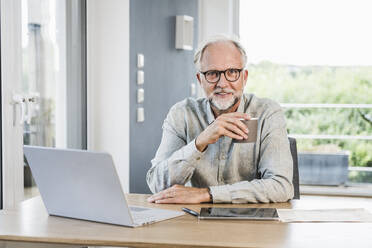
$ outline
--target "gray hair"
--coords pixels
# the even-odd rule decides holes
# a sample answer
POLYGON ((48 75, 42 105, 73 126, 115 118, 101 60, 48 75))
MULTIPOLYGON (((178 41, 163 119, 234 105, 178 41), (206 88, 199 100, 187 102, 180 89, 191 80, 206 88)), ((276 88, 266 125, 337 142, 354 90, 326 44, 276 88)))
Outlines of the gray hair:
POLYGON ((244 69, 245 68, 247 61, 247 56, 246 51, 241 43, 237 37, 232 37, 225 35, 215 35, 200 43, 194 55, 194 62, 195 66, 198 71, 200 70, 200 65, 201 59, 205 50, 209 45, 221 42, 230 42, 234 44, 241 54, 243 65, 244 69))

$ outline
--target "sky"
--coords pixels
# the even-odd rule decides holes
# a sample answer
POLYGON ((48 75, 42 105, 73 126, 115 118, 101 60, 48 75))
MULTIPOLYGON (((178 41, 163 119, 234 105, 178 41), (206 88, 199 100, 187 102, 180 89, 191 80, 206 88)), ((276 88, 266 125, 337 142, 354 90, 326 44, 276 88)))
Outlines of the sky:
POLYGON ((282 64, 301 65, 357 66, 372 66, 372 1, 367 0, 270 0, 240 0, 240 21, 239 25, 241 41, 248 51, 248 63, 258 63, 264 60, 282 64))

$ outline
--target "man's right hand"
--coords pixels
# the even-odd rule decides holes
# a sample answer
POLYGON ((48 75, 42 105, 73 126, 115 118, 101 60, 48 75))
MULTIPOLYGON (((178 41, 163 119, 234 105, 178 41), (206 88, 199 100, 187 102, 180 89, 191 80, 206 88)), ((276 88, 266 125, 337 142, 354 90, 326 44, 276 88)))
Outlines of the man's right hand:
POLYGON ((199 135, 196 140, 196 148, 201 152, 205 150, 209 144, 216 143, 221 136, 227 136, 236 139, 240 140, 248 138, 248 129, 244 123, 239 119, 244 119, 249 120, 250 118, 248 114, 244 113, 232 112, 234 113, 230 113, 222 114, 216 118, 216 120, 211 124, 201 133, 199 135))

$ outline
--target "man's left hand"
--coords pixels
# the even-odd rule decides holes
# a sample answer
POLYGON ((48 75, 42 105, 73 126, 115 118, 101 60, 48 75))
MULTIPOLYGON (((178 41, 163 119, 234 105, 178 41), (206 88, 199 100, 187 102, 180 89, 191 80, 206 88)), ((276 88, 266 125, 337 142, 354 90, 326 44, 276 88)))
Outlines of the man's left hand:
POLYGON ((155 194, 148 198, 148 202, 155 203, 181 203, 196 204, 204 202, 209 202, 211 201, 209 192, 207 188, 202 188, 188 187, 181 185, 174 185, 174 186, 155 194))

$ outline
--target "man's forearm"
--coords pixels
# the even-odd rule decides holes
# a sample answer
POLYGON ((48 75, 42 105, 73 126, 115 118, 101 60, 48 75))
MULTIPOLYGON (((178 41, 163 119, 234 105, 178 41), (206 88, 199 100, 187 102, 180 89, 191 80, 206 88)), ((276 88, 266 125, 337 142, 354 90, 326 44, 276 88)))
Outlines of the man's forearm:
POLYGON ((265 179, 255 179, 249 182, 247 181, 242 181, 234 184, 228 185, 212 186, 210 187, 213 198, 213 203, 258 203, 281 202, 285 202, 293 198, 293 186, 291 182, 284 178, 279 176, 274 176, 276 177, 265 179))
POLYGON ((158 192, 167 188, 175 184, 183 185, 190 180, 192 176, 196 166, 202 155, 195 146, 195 139, 188 144, 173 152, 169 157, 163 158, 164 156, 157 154, 155 158, 152 162, 153 164, 152 168, 148 171, 147 176, 147 182, 150 188, 153 193, 158 192))
POLYGON ((155 194, 148 198, 148 202, 159 203, 181 203, 196 204, 206 202, 211 202, 212 200, 210 193, 208 188, 186 187, 182 185, 174 185, 167 189, 155 194))

